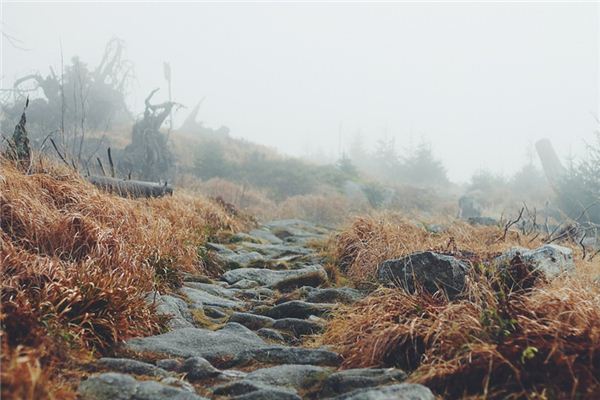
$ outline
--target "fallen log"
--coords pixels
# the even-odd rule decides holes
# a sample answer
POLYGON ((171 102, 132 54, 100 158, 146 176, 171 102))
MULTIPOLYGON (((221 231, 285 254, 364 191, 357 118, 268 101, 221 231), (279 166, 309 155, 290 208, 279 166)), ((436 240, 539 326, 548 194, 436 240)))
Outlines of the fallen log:
POLYGON ((127 180, 103 176, 88 176, 87 179, 92 184, 101 189, 118 195, 122 197, 129 197, 138 198, 143 197, 147 198, 154 197, 160 197, 173 194, 173 188, 165 183, 166 184, 161 184, 153 182, 131 180, 127 180))

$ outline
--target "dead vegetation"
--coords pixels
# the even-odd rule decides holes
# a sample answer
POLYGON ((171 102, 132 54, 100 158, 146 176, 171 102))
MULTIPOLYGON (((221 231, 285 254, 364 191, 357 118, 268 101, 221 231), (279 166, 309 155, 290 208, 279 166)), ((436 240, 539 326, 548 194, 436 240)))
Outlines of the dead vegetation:
MULTIPOLYGON (((518 274, 509 280, 484 264, 490 256, 508 246, 519 244, 531 247, 540 244, 510 231, 506 242, 496 240, 503 235, 503 228, 476 227, 452 223, 444 233, 434 234, 396 217, 389 216, 385 219, 359 218, 334 241, 335 254, 356 283, 371 279, 379 262, 416 251, 433 250, 448 252, 469 260, 474 266, 469 276, 466 293, 458 300, 450 302, 441 294, 432 295, 421 292, 412 295, 398 288, 379 289, 363 300, 338 312, 321 339, 322 343, 333 345, 344 356, 344 368, 384 366, 396 366, 411 372, 409 380, 426 385, 443 398, 487 398, 491 399, 522 398, 555 399, 572 398, 595 399, 600 395, 600 288, 593 278, 600 270, 600 264, 577 260, 577 273, 548 283, 528 274, 518 274)), ((510 266, 516 272, 523 271, 517 264, 510 266)))
POLYGON ((379 264, 385 260, 404 256, 417 251, 431 250, 477 261, 495 254, 514 246, 534 247, 542 244, 541 237, 523 236, 519 231, 510 231, 503 240, 503 228, 492 226, 474 226, 465 222, 440 218, 439 223, 432 224, 409 219, 398 213, 381 213, 372 216, 358 217, 332 241, 330 250, 343 272, 356 282, 372 279, 379 264))
POLYGON ((245 222, 231 215, 219 205, 206 199, 183 194, 157 199, 135 200, 121 198, 100 192, 72 171, 41 158, 29 175, 20 172, 13 163, 0 158, 0 248, 2 312, 0 318, 2 329, 2 397, 32 399, 74 397, 65 380, 74 365, 92 354, 108 352, 114 344, 129 337, 153 333, 161 330, 162 322, 143 299, 151 290, 166 291, 179 284, 179 272, 206 273, 200 246, 211 236, 241 229, 245 222), (48 379, 52 380, 52 385, 45 384, 48 379))

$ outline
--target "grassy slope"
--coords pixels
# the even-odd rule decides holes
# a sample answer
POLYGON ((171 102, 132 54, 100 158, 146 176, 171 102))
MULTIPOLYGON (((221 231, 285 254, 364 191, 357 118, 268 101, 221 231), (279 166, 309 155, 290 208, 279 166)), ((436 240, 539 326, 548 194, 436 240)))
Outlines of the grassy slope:
POLYGON ((206 199, 183 194, 161 199, 139 200, 124 199, 100 192, 71 171, 43 160, 37 165, 33 174, 25 175, 0 157, 0 248, 2 312, 0 316, 2 341, 2 398, 74 398, 71 376, 77 372, 77 362, 107 352, 118 342, 129 337, 154 333, 160 330, 163 323, 144 300, 145 293, 154 290, 167 291, 178 283, 177 271, 207 273, 199 248, 210 236, 241 229, 245 223, 217 204, 206 199))
POLYGON ((429 249, 453 253, 460 258, 466 258, 477 266, 470 275, 466 293, 462 299, 450 302, 441 296, 410 294, 398 289, 379 289, 358 304, 340 310, 321 339, 323 343, 334 345, 345 358, 344 367, 397 366, 413 372, 410 380, 427 385, 444 398, 462 398, 472 396, 476 398, 599 398, 600 390, 600 286, 594 279, 600 271, 600 260, 581 262, 581 254, 575 249, 577 270, 574 275, 547 282, 525 273, 518 263, 511 267, 513 280, 507 280, 481 264, 499 251, 515 245, 535 247, 540 239, 520 236, 513 231, 502 241, 503 230, 499 228, 475 227, 453 222, 448 231, 441 234, 431 234, 398 216, 386 215, 378 218, 359 218, 333 241, 331 252, 356 284, 372 280, 378 264, 383 260, 429 249))

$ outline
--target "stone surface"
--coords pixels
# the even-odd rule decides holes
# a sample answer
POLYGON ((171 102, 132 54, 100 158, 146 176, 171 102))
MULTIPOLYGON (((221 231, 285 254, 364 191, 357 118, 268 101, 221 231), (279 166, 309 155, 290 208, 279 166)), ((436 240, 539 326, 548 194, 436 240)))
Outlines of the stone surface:
POLYGON ((464 288, 466 275, 470 265, 451 256, 425 251, 427 252, 418 252, 402 258, 384 261, 379 267, 377 272, 378 280, 382 283, 389 285, 396 285, 410 292, 414 292, 418 285, 430 293, 434 293, 441 289, 452 299, 461 293, 464 288))
POLYGON ((298 395, 294 393, 287 391, 282 390, 278 388, 263 388, 252 392, 231 398, 237 400, 301 400, 302 398, 298 395))
POLYGON ((171 386, 154 381, 139 381, 128 375, 117 373, 106 373, 98 375, 92 376, 80 383, 78 389, 78 395, 81 400, 161 400, 165 399, 182 400, 204 400, 205 398, 192 393, 187 390, 171 386))
POLYGON ((571 272, 576 268, 573 259, 573 253, 571 249, 565 247, 552 244, 548 244, 532 250, 520 247, 515 247, 509 250, 500 256, 496 258, 495 262, 500 266, 508 264, 517 254, 520 254, 522 259, 533 268, 533 270, 541 272, 545 278, 551 279, 560 275, 571 272))
POLYGON ((365 296, 361 292, 355 289, 345 287, 337 288, 324 288, 326 289, 308 287, 300 289, 306 293, 305 301, 312 303, 335 303, 352 304, 365 296))
POLYGON ((423 385, 402 383, 403 384, 392 385, 373 388, 367 388, 359 389, 331 398, 337 400, 435 400, 435 397, 431 391, 423 385))
POLYGON ((322 303, 310 303, 298 300, 293 300, 291 301, 285 302, 274 306, 265 312, 265 315, 275 319, 288 318, 294 318, 305 319, 312 315, 319 316, 328 315, 333 309, 333 305, 322 303))
POLYGON ((257 329, 257 334, 261 337, 265 339, 274 341, 285 342, 286 340, 282 334, 278 331, 274 329, 266 328, 262 328, 258 330, 257 329))
POLYGON ((217 253, 220 260, 225 266, 226 268, 231 269, 246 268, 254 266, 258 264, 264 263, 265 259, 260 253, 252 251, 254 252, 234 253, 217 253))
POLYGON ((125 358, 101 358, 95 362, 95 366, 102 369, 107 369, 113 371, 131 374, 144 375, 159 377, 166 377, 170 375, 166 370, 148 363, 125 358))
POLYGON ((328 368, 319 367, 311 365, 303 365, 287 364, 266 368, 258 369, 248 374, 245 379, 251 381, 260 382, 275 386, 287 386, 299 389, 311 387, 321 383, 331 374, 332 370, 328 368))
POLYGON ((222 329, 215 331, 197 328, 190 328, 180 329, 160 335, 131 339, 126 342, 126 348, 133 351, 159 353, 180 357, 186 357, 201 356, 211 362, 237 358, 241 354, 250 350, 257 349, 268 346, 260 337, 246 327, 236 323, 228 323, 222 329))
POLYGON ((322 324, 316 322, 303 319, 293 318, 283 318, 275 321, 272 326, 276 329, 284 330, 292 332, 295 336, 308 335, 315 334, 323 332, 324 328, 322 324))
POLYGON ((257 330, 262 328, 269 327, 273 326, 275 320, 269 317, 265 316, 248 313, 238 312, 234 312, 230 317, 229 321, 238 323, 247 327, 252 330, 257 330))
POLYGON ((311 276, 316 271, 320 273, 326 273, 322 266, 318 265, 312 265, 300 269, 290 270, 274 270, 255 268, 241 268, 228 271, 220 277, 230 284, 234 284, 242 280, 253 280, 264 286, 273 286, 282 281, 294 277, 311 276))
POLYGON ((273 364, 297 364, 326 366, 338 366, 341 362, 341 357, 336 353, 328 350, 303 348, 299 347, 275 346, 271 346, 246 351, 240 354, 237 362, 242 363, 246 363, 252 360, 259 362, 273 364))
POLYGON ((184 361, 181 367, 180 371, 186 373, 189 380, 199 380, 220 376, 222 372, 212 366, 209 361, 201 357, 190 357, 184 361))
POLYGON ((156 361, 156 366, 165 370, 170 371, 178 371, 181 367, 182 363, 181 361, 177 359, 167 358, 168 359, 163 359, 156 361))
POLYGON ((348 392, 357 389, 365 388, 394 383, 399 383, 405 380, 407 376, 405 372, 401 370, 392 368, 388 369, 364 368, 359 369, 352 369, 339 371, 328 376, 323 385, 320 394, 323 396, 331 396, 348 392))
POLYGON ((289 388, 276 387, 260 382, 243 379, 237 381, 226 383, 213 388, 213 394, 220 396, 238 396, 264 390, 271 391, 275 391, 285 393, 296 394, 296 390, 289 388))
POLYGON ((146 301, 150 304, 155 304, 156 306, 157 314, 162 315, 167 315, 171 317, 168 324, 170 329, 177 329, 194 327, 192 315, 186 302, 180 298, 168 295, 164 295, 149 293, 146 298, 146 301))
POLYGON ((203 290, 184 286, 180 290, 189 300, 191 302, 192 308, 201 308, 205 305, 210 306, 215 306, 234 309, 239 309, 243 306, 243 302, 228 299, 223 297, 214 295, 203 290))
POLYGON ((249 232, 249 234, 253 237, 255 237, 267 242, 274 244, 279 244, 284 242, 267 229, 256 229, 249 232))

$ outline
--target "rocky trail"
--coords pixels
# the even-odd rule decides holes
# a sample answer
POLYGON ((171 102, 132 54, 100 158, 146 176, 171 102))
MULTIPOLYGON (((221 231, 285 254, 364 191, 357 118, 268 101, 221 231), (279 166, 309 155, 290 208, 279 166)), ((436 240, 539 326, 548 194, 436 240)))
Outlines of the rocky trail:
POLYGON ((376 400, 395 399, 429 400, 434 398, 430 390, 422 385, 403 383, 407 375, 399 369, 340 369, 341 357, 330 348, 316 348, 308 344, 310 336, 322 332, 329 316, 338 304, 355 302, 365 295, 354 288, 330 286, 323 262, 310 243, 325 239, 332 231, 297 219, 271 222, 248 233, 234 235, 228 243, 208 243, 209 248, 215 251, 225 271, 218 281, 210 282, 200 277, 186 275, 184 284, 177 295, 148 294, 148 301, 156 302, 159 313, 170 315, 169 331, 160 335, 131 339, 125 343, 118 357, 99 359, 92 365, 90 375, 78 385, 79 396, 84 400, 239 399, 329 399, 376 400))

